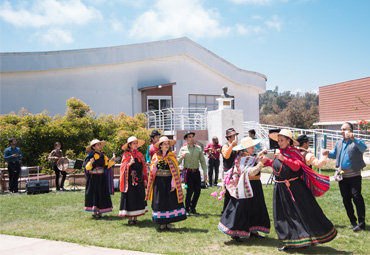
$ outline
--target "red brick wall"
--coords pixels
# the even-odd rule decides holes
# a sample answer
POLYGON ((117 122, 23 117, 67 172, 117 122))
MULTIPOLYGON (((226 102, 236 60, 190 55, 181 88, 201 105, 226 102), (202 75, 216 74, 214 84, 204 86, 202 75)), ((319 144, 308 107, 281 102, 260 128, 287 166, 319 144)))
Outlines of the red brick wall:
POLYGON ((355 121, 362 119, 370 120, 370 107, 367 107, 360 102, 355 96, 360 96, 362 100, 368 103, 370 102, 370 77, 359 79, 336 84, 325 86, 319 88, 319 108, 320 122, 355 121), (357 106, 358 110, 354 110, 357 106))

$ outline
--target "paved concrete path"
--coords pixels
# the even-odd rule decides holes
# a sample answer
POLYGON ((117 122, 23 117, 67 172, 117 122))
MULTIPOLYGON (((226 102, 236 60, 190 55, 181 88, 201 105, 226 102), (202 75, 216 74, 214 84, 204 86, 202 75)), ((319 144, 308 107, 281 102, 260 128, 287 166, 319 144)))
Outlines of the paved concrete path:
POLYGON ((0 255, 68 255, 148 255, 154 253, 147 253, 134 251, 122 250, 106 248, 91 246, 85 246, 77 244, 64 242, 32 238, 4 235, 0 235, 0 255))

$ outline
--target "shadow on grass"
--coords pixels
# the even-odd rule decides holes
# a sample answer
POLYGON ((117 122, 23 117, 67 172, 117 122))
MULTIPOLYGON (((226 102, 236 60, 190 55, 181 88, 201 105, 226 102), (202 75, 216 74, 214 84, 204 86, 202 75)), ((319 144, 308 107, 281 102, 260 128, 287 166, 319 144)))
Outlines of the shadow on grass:
POLYGON ((278 247, 282 246, 282 242, 281 241, 271 237, 265 236, 265 238, 258 238, 252 237, 249 239, 244 238, 240 238, 241 241, 236 241, 232 239, 229 240, 224 242, 224 244, 228 246, 230 245, 243 246, 258 245, 263 246, 278 247))
POLYGON ((210 231, 207 229, 197 229, 184 227, 182 228, 178 228, 174 227, 170 230, 160 230, 158 226, 157 229, 157 231, 160 232, 177 233, 183 234, 184 233, 207 233, 210 231))
MULTIPOLYGON (((259 238, 255 238, 253 237, 249 239, 241 238, 239 242, 232 239, 228 240, 223 243, 228 246, 234 245, 232 246, 259 246, 276 247, 276 251, 278 252, 277 250, 278 248, 283 246, 283 244, 280 240, 266 236, 263 239, 259 238)), ((342 251, 336 249, 331 247, 327 247, 318 245, 314 245, 308 247, 292 249, 289 249, 284 252, 280 253, 283 254, 289 253, 312 254, 353 254, 352 252, 342 251)))

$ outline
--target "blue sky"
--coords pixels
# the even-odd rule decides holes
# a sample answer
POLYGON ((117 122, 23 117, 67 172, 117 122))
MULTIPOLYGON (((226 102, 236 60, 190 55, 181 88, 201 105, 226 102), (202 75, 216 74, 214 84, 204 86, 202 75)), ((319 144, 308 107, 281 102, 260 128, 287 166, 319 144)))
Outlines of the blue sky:
POLYGON ((317 92, 319 87, 336 83, 370 76, 370 1, 366 0, 36 0, 32 1, 20 0, 0 0, 0 52, 23 52, 48 51, 103 47, 132 44, 183 37, 187 37, 240 68, 265 74, 268 78, 267 89, 273 89, 278 85, 279 91, 304 92, 317 92))

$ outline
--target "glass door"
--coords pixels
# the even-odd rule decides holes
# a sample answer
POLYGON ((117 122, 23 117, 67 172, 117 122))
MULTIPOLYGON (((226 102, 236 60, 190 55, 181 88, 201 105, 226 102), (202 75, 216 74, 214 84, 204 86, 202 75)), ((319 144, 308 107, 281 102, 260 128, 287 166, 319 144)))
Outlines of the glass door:
POLYGON ((172 107, 171 100, 171 96, 148 96, 147 99, 147 107, 148 111, 155 111, 155 120, 156 126, 163 130, 171 130, 172 116, 171 111, 165 109, 171 108, 172 107))
POLYGON ((148 96, 147 99, 147 110, 150 111, 162 110, 167 108, 171 108, 171 96, 148 96))

